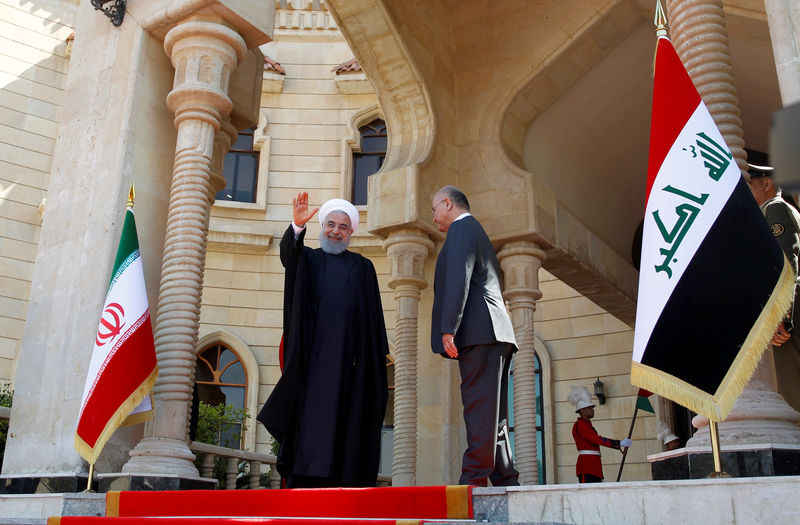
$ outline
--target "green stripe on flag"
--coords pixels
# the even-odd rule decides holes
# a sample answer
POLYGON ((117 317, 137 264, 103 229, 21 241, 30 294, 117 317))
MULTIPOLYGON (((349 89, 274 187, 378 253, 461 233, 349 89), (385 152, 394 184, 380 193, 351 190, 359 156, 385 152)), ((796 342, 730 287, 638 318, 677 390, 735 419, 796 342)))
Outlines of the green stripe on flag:
POLYGON ((113 270, 111 276, 110 283, 113 281, 124 261, 133 253, 139 251, 138 237, 137 239, 135 220, 132 209, 128 208, 126 214, 122 230, 119 247, 117 252, 113 270))
POLYGON ((636 407, 640 410, 652 413, 654 414, 655 412, 650 400, 646 397, 640 395, 637 396, 636 407))

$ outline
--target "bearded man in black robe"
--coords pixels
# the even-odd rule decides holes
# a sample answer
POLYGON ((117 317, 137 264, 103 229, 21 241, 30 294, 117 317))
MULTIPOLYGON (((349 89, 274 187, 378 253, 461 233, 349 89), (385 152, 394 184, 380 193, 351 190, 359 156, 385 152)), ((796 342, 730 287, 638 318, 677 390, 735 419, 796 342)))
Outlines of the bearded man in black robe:
POLYGON ((293 202, 293 221, 280 242, 280 257, 285 270, 284 309, 284 367, 282 375, 257 418, 280 444, 277 467, 288 488, 307 487, 346 487, 375 486, 378 472, 381 432, 388 395, 386 365, 388 346, 377 278, 373 264, 363 256, 347 250, 351 235, 358 226, 358 212, 352 204, 341 199, 328 200, 320 209, 308 210, 308 193, 302 191, 293 202), (305 226, 318 210, 321 227, 319 250, 304 247, 305 226))

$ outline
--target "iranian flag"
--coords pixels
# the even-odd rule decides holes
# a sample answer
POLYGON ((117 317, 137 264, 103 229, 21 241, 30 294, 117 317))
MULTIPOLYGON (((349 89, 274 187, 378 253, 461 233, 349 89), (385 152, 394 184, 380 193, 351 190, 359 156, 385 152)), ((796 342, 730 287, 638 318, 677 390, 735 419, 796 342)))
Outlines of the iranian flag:
POLYGON ((736 163, 668 38, 658 39, 656 59, 645 216, 631 380, 634 385, 666 397, 717 422, 725 418, 752 375, 780 320, 791 306, 795 276, 766 223, 736 163))
POLYGON ((111 279, 96 334, 87 378, 84 389, 74 444, 81 456, 91 464, 95 463, 103 447, 115 430, 122 425, 143 420, 152 413, 150 393, 158 374, 157 363, 143 271, 133 211, 128 206, 111 279))

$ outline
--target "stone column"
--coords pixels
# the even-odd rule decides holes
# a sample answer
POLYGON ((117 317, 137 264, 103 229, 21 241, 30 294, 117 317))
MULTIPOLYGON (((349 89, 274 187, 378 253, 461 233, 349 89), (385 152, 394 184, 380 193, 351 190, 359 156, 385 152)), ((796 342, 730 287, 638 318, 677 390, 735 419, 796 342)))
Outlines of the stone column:
POLYGON ((741 170, 746 173, 747 166, 739 104, 729 47, 728 35, 722 0, 666 0, 666 4, 671 38, 676 50, 713 118, 741 170))
MULTIPOLYGON (((238 136, 238 131, 228 116, 222 119, 220 128, 215 135, 209 175, 210 182, 209 187, 209 206, 214 203, 216 194, 225 188, 226 182, 223 175, 224 161, 225 156, 238 136)), ((196 368, 196 357, 199 350, 195 345, 194 352, 194 361, 190 378, 190 386, 194 387, 196 368)), ((187 438, 190 424, 192 396, 187 400, 186 428, 187 438)), ((207 213, 203 231, 203 238, 207 239, 211 215, 207 213)), ((200 271, 203 276, 206 259, 204 255, 200 271)), ((207 250, 204 243, 203 254, 207 250)))
MULTIPOLYGON (((718 425, 721 445, 765 444, 800 445, 800 414, 788 405, 776 390, 777 385, 771 349, 766 352, 748 385, 736 402, 727 418, 718 425)), ((693 423, 699 430, 686 442, 686 447, 711 447, 711 441, 707 418, 699 415, 693 419, 693 423)))
POLYGON ((766 0, 764 1, 771 38, 780 91, 783 105, 787 106, 800 101, 800 4, 795 0, 766 0))
POLYGON ((223 118, 230 113, 233 104, 227 94, 231 73, 246 54, 246 45, 240 35, 222 23, 205 18, 188 20, 169 30, 163 43, 175 69, 174 87, 167 98, 167 105, 175 114, 177 142, 170 197, 155 334, 155 342, 159 365, 159 377, 155 386, 155 414, 153 422, 147 426, 144 439, 131 452, 132 459, 122 468, 125 473, 154 474, 181 477, 198 477, 198 472, 193 463, 194 457, 185 441, 188 404, 192 394, 192 379, 198 330, 209 212, 213 197, 211 166, 215 139, 223 118))
POLYGON ((520 484, 538 484, 538 477, 536 426, 536 402, 534 332, 534 313, 537 300, 543 296, 539 289, 538 272, 546 257, 545 252, 534 243, 529 241, 515 241, 504 244, 498 255, 504 277, 504 297, 509 305, 510 315, 518 345, 518 351, 514 357, 514 406, 515 466, 520 474, 519 478, 520 484))
POLYGON ((417 434, 417 365, 418 337, 418 309, 421 290, 428 286, 424 276, 424 262, 435 246, 426 234, 417 229, 401 229, 390 234, 383 244, 391 264, 389 287, 393 289, 396 303, 395 351, 395 382, 392 486, 416 486, 417 434))

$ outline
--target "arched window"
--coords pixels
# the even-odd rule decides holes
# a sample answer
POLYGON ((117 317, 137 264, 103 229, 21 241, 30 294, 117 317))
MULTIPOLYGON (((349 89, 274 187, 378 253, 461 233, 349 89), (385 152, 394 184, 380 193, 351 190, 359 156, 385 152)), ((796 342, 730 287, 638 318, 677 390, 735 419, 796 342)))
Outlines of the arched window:
POLYGON ((360 138, 360 151, 353 151, 353 186, 352 203, 358 205, 363 205, 367 203, 367 181, 369 176, 377 172, 381 167, 385 158, 387 146, 387 132, 385 122, 381 119, 377 119, 359 128, 360 138))
MULTIPOLYGON (((536 412, 535 418, 536 422, 537 460, 538 484, 545 484, 547 479, 546 474, 544 422, 543 386, 542 383, 542 366, 538 355, 534 351, 535 363, 535 370, 536 412)), ((514 426, 514 367, 516 360, 512 360, 510 372, 508 394, 509 437, 512 453, 515 451, 514 426)))
POLYGON ((218 201, 256 202, 256 185, 258 176, 259 158, 259 152, 254 149, 254 127, 240 132, 236 141, 231 147, 230 151, 225 156, 223 166, 223 173, 226 183, 226 187, 215 195, 218 201))
MULTIPOLYGON (((199 353, 197 358, 195 380, 199 401, 211 406, 228 405, 239 410, 244 410, 247 390, 247 381, 245 369, 238 355, 224 344, 216 343, 199 353)), ((222 425, 216 444, 232 448, 240 448, 242 444, 242 421, 222 425)))

